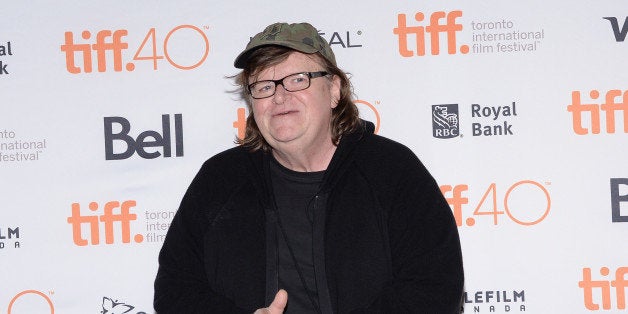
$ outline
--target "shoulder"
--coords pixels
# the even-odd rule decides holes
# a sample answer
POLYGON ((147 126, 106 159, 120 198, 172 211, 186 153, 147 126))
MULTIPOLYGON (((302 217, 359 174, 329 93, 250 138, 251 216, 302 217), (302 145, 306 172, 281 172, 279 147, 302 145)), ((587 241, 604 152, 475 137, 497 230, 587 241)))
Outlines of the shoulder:
POLYGON ((242 146, 237 146, 221 152, 211 157, 204 162, 193 180, 192 185, 207 188, 211 187, 220 189, 232 187, 241 183, 243 179, 248 178, 254 170, 256 161, 261 159, 262 152, 251 152, 242 146))
POLYGON ((248 158, 249 155, 254 154, 242 146, 236 146, 229 149, 223 151, 209 158, 205 163, 220 164, 227 164, 248 158))
POLYGON ((246 168, 250 167, 252 158, 257 158, 254 156, 260 155, 262 152, 252 152, 241 146, 237 146, 221 152, 211 157, 204 162, 201 168, 201 171, 221 172, 233 172, 246 171, 246 168))
POLYGON ((356 149, 356 157, 363 159, 381 162, 403 163, 408 162, 418 162, 418 158, 414 152, 405 145, 389 138, 374 134, 369 134, 364 136, 357 146, 356 149))
POLYGON ((210 216, 214 214, 227 202, 240 192, 246 186, 251 186, 251 182, 258 179, 252 173, 256 172, 255 167, 255 162, 256 156, 261 156, 262 152, 250 152, 244 148, 238 146, 224 151, 217 154, 208 159, 204 162, 188 187, 187 191, 181 204, 181 208, 185 208, 192 211, 196 215, 204 213, 210 216))
POLYGON ((356 167, 373 183, 380 182, 378 184, 395 186, 408 184, 418 186, 427 183, 431 184, 434 179, 424 165, 413 151, 409 147, 394 140, 381 136, 373 134, 367 134, 356 145, 352 158, 356 167))

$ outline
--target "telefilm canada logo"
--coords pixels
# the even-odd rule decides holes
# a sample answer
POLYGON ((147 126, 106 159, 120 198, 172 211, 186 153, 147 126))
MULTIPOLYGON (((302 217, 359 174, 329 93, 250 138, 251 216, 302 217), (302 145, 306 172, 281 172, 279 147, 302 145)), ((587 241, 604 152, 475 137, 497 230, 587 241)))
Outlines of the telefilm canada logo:
POLYGON ((0 249, 7 249, 14 248, 18 249, 21 247, 20 240, 20 228, 15 226, 9 227, 0 226, 0 249))
POLYGON ((486 312, 490 313, 503 312, 511 313, 518 312, 526 312, 526 301, 525 290, 486 290, 471 292, 465 290, 463 297, 464 304, 462 305, 460 313, 482 313, 486 312))

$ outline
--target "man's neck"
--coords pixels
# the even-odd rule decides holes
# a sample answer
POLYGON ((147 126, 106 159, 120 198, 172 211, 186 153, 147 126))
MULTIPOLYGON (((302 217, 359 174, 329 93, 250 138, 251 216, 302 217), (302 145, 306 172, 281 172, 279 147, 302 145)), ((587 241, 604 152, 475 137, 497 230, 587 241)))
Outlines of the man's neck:
POLYGON ((331 160, 336 149, 335 145, 329 141, 327 145, 322 145, 325 147, 318 147, 315 149, 301 149, 297 148, 291 149, 273 149, 272 154, 278 162, 285 167, 294 171, 303 172, 313 172, 326 170, 331 160))

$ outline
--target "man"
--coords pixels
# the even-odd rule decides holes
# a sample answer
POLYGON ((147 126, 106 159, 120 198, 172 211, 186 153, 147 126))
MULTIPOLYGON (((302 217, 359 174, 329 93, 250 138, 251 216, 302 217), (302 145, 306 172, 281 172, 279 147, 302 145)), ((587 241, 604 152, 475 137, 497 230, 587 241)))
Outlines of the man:
POLYGON ((238 140, 239 145, 207 160, 191 184, 170 227, 159 258, 160 265, 155 284, 155 308, 158 313, 420 313, 459 313, 463 282, 462 258, 457 229, 453 216, 435 181, 413 153, 403 145, 373 134, 373 124, 359 119, 348 78, 338 67, 331 47, 310 24, 275 23, 253 37, 234 63, 242 71, 236 78, 249 110, 245 139, 238 140))

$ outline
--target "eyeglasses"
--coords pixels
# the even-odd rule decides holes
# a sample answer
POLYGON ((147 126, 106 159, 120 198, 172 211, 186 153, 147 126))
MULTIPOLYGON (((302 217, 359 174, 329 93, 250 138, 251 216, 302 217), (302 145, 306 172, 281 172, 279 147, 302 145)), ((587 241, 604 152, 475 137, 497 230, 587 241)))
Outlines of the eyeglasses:
POLYGON ((275 94, 277 85, 282 85, 286 91, 293 92, 304 90, 310 87, 311 79, 328 75, 329 73, 325 71, 319 71, 317 72, 304 72, 292 74, 278 80, 268 80, 258 81, 247 86, 249 91, 249 92, 254 99, 261 99, 273 96, 275 94))

